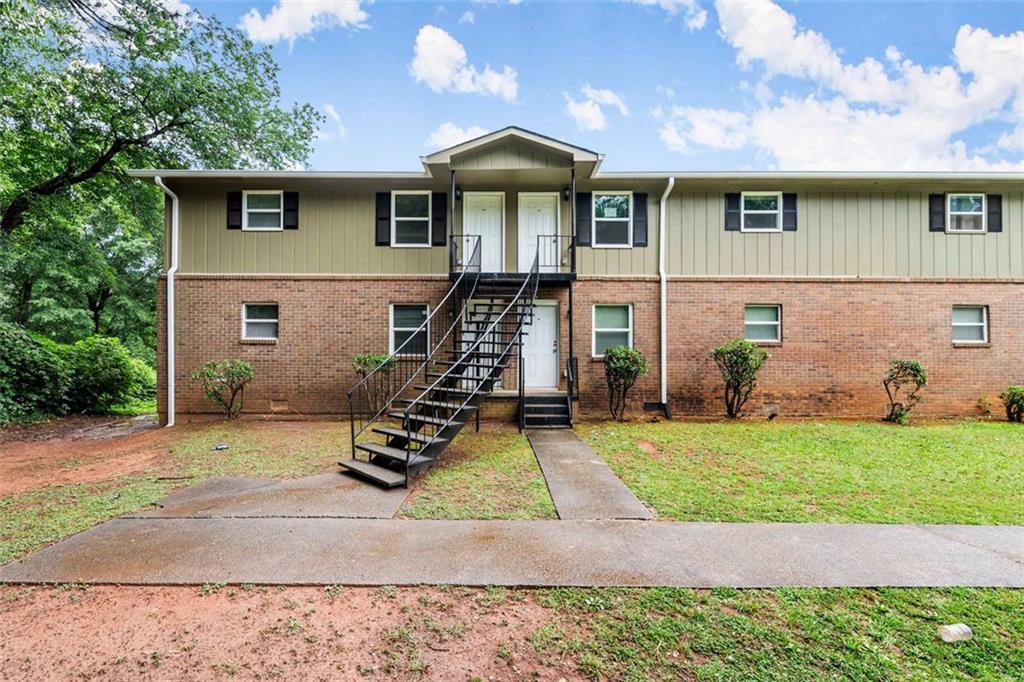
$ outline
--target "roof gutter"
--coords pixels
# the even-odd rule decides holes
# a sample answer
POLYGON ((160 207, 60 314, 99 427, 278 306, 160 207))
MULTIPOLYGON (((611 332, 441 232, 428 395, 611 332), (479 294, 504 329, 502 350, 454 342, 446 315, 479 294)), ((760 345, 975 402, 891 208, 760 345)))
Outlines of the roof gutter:
POLYGON ((668 399, 668 383, 667 372, 668 368, 667 327, 667 279, 666 256, 667 232, 667 199, 675 185, 675 176, 670 176, 660 200, 659 209, 659 258, 660 314, 659 318, 660 328, 660 346, 659 351, 660 369, 659 373, 660 383, 660 399, 664 413, 667 419, 672 419, 668 399))
POLYGON ((175 422, 175 294, 174 285, 179 263, 179 197, 167 187, 160 176, 156 174, 153 178, 154 183, 171 199, 171 231, 170 266, 167 271, 166 292, 166 341, 167 345, 166 366, 166 385, 167 427, 173 426, 175 422))

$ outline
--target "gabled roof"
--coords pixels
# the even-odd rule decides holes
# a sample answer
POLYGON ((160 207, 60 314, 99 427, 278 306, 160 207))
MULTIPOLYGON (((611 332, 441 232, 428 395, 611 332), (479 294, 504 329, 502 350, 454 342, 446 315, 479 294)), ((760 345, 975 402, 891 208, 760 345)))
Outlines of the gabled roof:
POLYGON ((514 126, 509 126, 484 135, 422 157, 423 165, 449 164, 453 157, 496 144, 509 139, 517 139, 569 156, 574 163, 578 162, 599 164, 603 156, 596 152, 528 130, 514 126))

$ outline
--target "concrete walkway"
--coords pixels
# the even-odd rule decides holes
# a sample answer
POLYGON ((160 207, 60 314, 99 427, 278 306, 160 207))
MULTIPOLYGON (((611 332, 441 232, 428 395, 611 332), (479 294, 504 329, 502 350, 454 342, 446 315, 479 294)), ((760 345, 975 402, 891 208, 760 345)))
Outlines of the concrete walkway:
POLYGON ((599 457, 574 431, 566 429, 530 429, 527 434, 543 473, 550 493, 560 519, 582 520, 587 519, 623 519, 646 520, 654 518, 652 514, 599 457))
POLYGON ((787 524, 639 523, 632 521, 427 521, 309 518, 174 518, 128 517, 109 522, 0 568, 0 581, 42 583, 195 584, 220 582, 282 584, 448 584, 528 586, 681 586, 685 587, 862 586, 1024 586, 1024 527, 787 524))
POLYGON ((241 477, 217 477, 174 493, 160 501, 159 509, 136 515, 141 517, 184 518, 210 518, 214 517, 245 518, 278 517, 387 518, 394 516, 408 493, 406 489, 385 490, 344 474, 333 472, 297 479, 278 480, 241 477))

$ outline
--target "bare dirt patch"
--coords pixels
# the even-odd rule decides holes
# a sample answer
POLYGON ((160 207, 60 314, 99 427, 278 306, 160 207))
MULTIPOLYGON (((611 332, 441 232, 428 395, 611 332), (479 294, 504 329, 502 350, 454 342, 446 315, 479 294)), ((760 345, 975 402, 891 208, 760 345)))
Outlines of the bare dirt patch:
POLYGON ((552 619, 552 613, 536 602, 531 592, 456 588, 386 588, 164 587, 25 588, 0 586, 0 679, 149 679, 172 680, 213 679, 263 679, 356 680, 360 679, 519 680, 580 679, 573 661, 536 652, 529 637, 552 619))

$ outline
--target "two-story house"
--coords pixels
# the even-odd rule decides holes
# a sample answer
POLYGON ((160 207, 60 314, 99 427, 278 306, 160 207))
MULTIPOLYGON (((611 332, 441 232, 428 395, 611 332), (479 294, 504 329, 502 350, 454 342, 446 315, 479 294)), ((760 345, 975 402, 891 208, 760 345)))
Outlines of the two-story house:
POLYGON ((602 355, 612 345, 632 345, 646 354, 652 370, 634 388, 632 406, 677 415, 722 414, 722 381, 710 357, 713 347, 742 336, 770 349, 750 411, 769 405, 783 415, 881 416, 886 400, 880 381, 891 358, 919 359, 930 373, 921 414, 973 415, 981 397, 992 399, 1011 382, 1024 379, 1024 176, 1007 173, 601 172, 602 154, 511 126, 422 158, 421 172, 218 171, 134 170, 167 192, 167 270, 159 285, 159 412, 165 422, 210 412, 190 374, 207 360, 236 357, 251 362, 257 375, 246 395, 246 412, 348 416, 356 353, 396 354, 390 366, 356 392, 354 411, 369 413, 371 423, 401 411, 398 428, 411 436, 410 412, 438 422, 424 444, 468 415, 444 412, 446 403, 549 425, 565 421, 566 391, 577 393, 576 412, 599 414, 608 409, 602 355))

